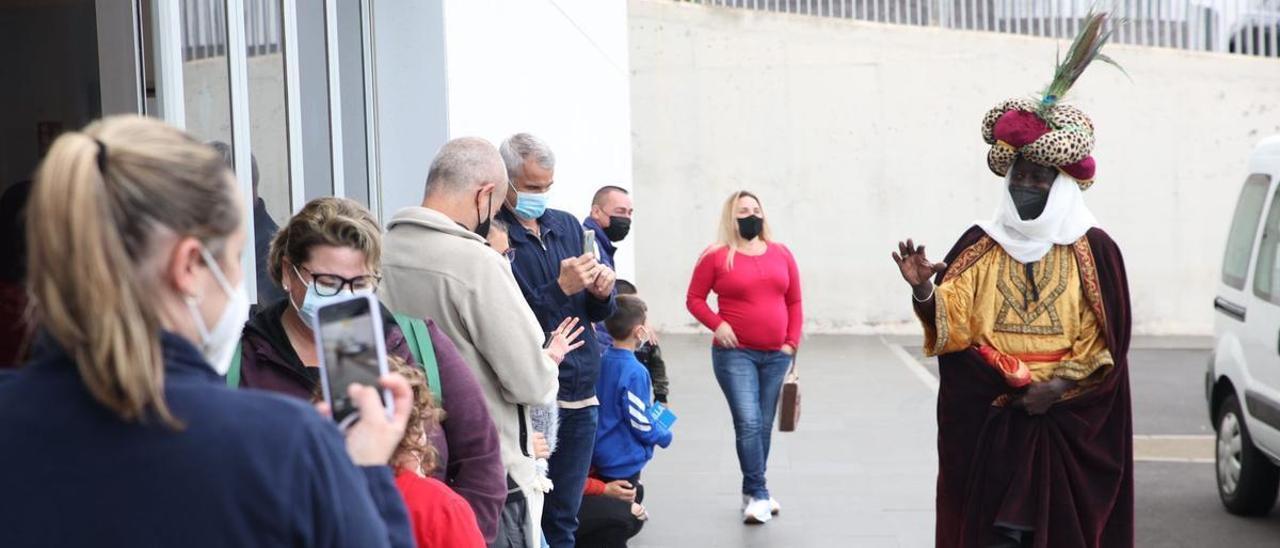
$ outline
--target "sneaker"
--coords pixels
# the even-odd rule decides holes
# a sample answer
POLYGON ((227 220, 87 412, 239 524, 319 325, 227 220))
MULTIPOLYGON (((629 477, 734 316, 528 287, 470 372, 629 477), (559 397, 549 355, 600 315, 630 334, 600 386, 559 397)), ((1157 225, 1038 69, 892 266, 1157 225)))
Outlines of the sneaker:
POLYGON ((752 498, 749 502, 744 510, 744 523, 749 524, 764 524, 768 522, 772 519, 770 504, 768 500, 759 500, 752 498))
MULTIPOLYGON (((771 497, 769 500, 771 515, 776 516, 780 515, 781 507, 777 500, 771 497)), ((753 499, 747 495, 743 495, 742 508, 744 512, 753 499)))

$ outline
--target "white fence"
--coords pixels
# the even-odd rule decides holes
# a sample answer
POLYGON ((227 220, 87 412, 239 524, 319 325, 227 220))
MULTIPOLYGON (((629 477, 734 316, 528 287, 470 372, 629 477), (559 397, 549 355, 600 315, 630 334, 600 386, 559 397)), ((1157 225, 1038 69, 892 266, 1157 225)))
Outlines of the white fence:
MULTIPOLYGON (((183 50, 184 60, 192 60, 226 55, 227 28, 226 23, 227 12, 225 0, 181 0, 181 11, 183 22, 183 50)), ((244 0, 245 27, 248 56, 254 56, 280 52, 282 40, 281 14, 281 0, 244 0)))
MULTIPOLYGON (((1088 0, 676 0, 697 4, 898 24, 1017 34, 1069 39, 1076 33, 1083 18, 1095 3, 1088 0)), ((1120 19, 1114 22, 1115 42, 1135 45, 1233 53, 1280 58, 1280 0, 1118 0, 1109 4, 1120 19)))

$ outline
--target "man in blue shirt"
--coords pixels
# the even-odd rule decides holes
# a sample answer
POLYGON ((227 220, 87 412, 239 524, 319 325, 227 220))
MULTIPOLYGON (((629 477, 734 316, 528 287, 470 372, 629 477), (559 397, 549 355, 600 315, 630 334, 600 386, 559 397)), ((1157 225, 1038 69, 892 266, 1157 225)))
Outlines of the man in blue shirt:
MULTIPOLYGON (((618 186, 604 186, 594 193, 590 214, 583 223, 584 228, 592 231, 595 235, 598 260, 617 273, 615 255, 617 250, 616 243, 626 238, 630 231, 633 212, 633 203, 628 191, 618 186)), ((602 321, 594 325, 595 335, 603 352, 614 345, 602 321)))
MULTIPOLYGON (((548 194, 554 183, 555 158, 550 148, 534 136, 522 132, 505 140, 499 149, 507 168, 510 186, 505 206, 499 217, 511 227, 512 270, 520 288, 544 331, 551 332, 567 317, 577 317, 584 324, 599 323, 614 312, 614 271, 585 252, 582 226, 572 214, 546 207, 548 194)), ((542 516, 543 532, 552 548, 573 548, 578 523, 577 516, 594 447, 599 403, 594 390, 600 370, 601 349, 594 337, 585 337, 583 346, 568 355, 560 365, 557 401, 560 412, 558 443, 549 463, 554 490, 548 494, 542 516)))
POLYGON ((599 260, 616 272, 615 256, 617 248, 615 244, 626 238, 630 231, 633 212, 633 203, 628 191, 618 186, 604 186, 594 194, 590 214, 583 224, 584 228, 594 232, 600 253, 599 260))

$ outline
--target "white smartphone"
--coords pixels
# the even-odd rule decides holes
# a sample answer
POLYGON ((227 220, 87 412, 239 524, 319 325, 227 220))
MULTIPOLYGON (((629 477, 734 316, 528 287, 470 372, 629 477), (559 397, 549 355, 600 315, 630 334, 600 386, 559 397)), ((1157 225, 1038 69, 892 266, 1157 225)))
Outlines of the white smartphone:
POLYGON ((583 255, 591 255, 599 259, 597 251, 595 232, 589 229, 583 231, 583 255))
MULTIPOLYGON (((381 309, 374 295, 359 295, 318 308, 313 324, 317 326, 315 336, 324 401, 330 406, 334 421, 344 430, 359 419, 357 409, 347 394, 349 385, 357 383, 377 388, 380 377, 388 373, 388 369, 381 309)), ((381 395, 387 415, 391 417, 392 399, 390 391, 385 389, 381 395)))

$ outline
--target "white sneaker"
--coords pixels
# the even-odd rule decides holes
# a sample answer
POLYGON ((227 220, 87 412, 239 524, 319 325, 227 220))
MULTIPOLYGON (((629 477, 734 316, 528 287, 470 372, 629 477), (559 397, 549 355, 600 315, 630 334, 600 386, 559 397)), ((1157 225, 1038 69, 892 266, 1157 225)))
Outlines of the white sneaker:
MULTIPOLYGON (((777 500, 771 497, 768 502, 770 506, 771 515, 778 516, 781 511, 781 507, 777 500)), ((745 510, 753 499, 747 495, 743 495, 742 509, 745 510)))
POLYGON ((752 498, 749 502, 744 510, 744 523, 749 524, 764 524, 769 522, 772 518, 770 503, 768 500, 759 500, 752 498))

